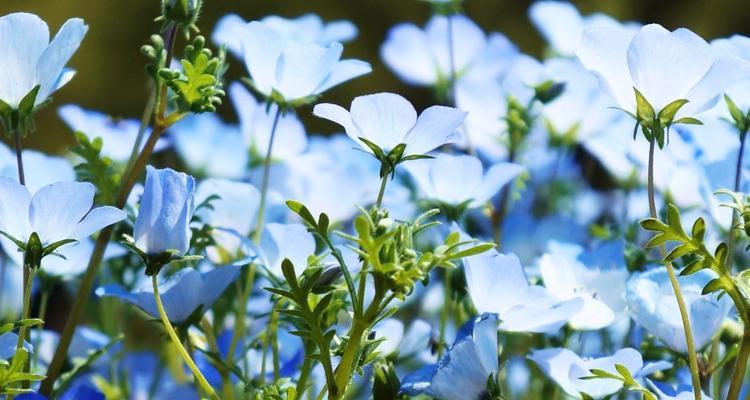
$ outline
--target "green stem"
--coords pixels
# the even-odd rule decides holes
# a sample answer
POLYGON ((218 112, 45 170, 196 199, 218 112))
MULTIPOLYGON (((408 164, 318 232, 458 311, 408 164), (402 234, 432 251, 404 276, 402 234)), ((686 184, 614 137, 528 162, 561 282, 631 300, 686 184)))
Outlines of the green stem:
MULTIPOLYGON (((235 323, 231 340, 226 360, 226 364, 231 367, 234 363, 234 359, 237 347, 241 338, 243 338, 245 334, 246 324, 246 306, 254 284, 256 269, 256 264, 251 264, 248 268, 248 270, 244 287, 240 293, 235 323)), ((226 399, 231 400, 231 396, 226 399)), ((227 385, 225 383, 225 390, 227 385)))
MULTIPOLYGON (((31 292, 35 270, 26 266, 24 269, 27 270, 25 283, 24 288, 23 304, 21 320, 25 320, 30 318, 30 304, 31 292)), ((17 341, 16 348, 17 352, 23 348, 24 340, 26 340, 27 332, 27 327, 25 324, 20 327, 18 336, 17 341)))
POLYGON ((261 371, 259 379, 262 386, 265 382, 267 354, 270 347, 275 347, 273 356, 274 380, 279 380, 278 361, 278 347, 271 343, 276 341, 275 333, 276 335, 276 328, 278 324, 278 311, 279 303, 277 300, 273 305, 269 317, 269 323, 266 329, 262 348, 261 367, 261 371))
POLYGON ((380 187, 376 201, 375 206, 379 209, 381 208, 382 202, 384 195, 389 173, 385 173, 382 178, 380 187))
MULTIPOLYGON (((731 274, 734 260, 734 243, 736 234, 735 233, 736 229, 735 228, 739 221, 740 214, 738 210, 733 210, 732 219, 728 235, 727 248, 727 271, 731 274)), ((746 144, 747 130, 740 132, 740 147, 737 159, 735 171, 734 192, 741 192, 742 167, 745 145, 746 144)))
MULTIPOLYGON (((304 393, 307 389, 307 381, 309 377, 313 364, 313 358, 305 356, 304 360, 300 370, 300 374, 296 386, 296 390, 298 398, 302 399, 304 393)), ((313 350, 313 348, 307 339, 304 342, 304 349, 305 355, 310 354, 313 350)))
MULTIPOLYGON (((702 396, 700 377, 696 351, 695 348, 692 331, 686 306, 674 269, 671 262, 664 263, 677 301, 685 336, 688 355, 688 362, 691 375, 695 400, 701 400, 702 396)), ((655 203, 654 182, 654 162, 655 140, 651 140, 649 150, 648 173, 648 194, 650 214, 652 218, 657 219, 658 217, 655 203)), ((666 250, 664 245, 659 247, 662 258, 666 256, 666 250)))
POLYGON ((265 209, 270 175, 270 169, 272 157, 272 153, 275 136, 278 124, 281 114, 281 107, 278 106, 273 122, 270 134, 268 146, 264 161, 261 188, 261 196, 253 239, 257 243, 259 242, 263 230, 264 224, 265 209))
MULTIPOLYGON (((50 291, 42 287, 41 293, 39 313, 38 318, 44 321, 46 317, 47 308, 49 299, 50 291)), ((34 343, 34 348, 38 348, 42 337, 43 325, 39 325, 37 328, 37 337, 34 343)), ((34 352, 33 359, 33 363, 37 364, 39 357, 39 352, 34 352)))
POLYGON ((443 284, 444 294, 444 306, 441 312, 440 317, 439 334, 437 346, 437 354, 439 359, 441 357, 445 348, 445 339, 448 317, 451 307, 451 293, 450 270, 445 269, 444 272, 444 280, 443 284))
POLYGON ((736 400, 738 397, 744 380, 748 359, 750 356, 750 329, 745 328, 738 355, 737 355, 735 367, 733 371, 727 396, 727 400, 736 400))
POLYGON ((152 277, 152 284, 154 297, 161 320, 172 342, 185 362, 193 373, 200 386, 210 399, 220 399, 213 388, 208 382, 183 346, 177 334, 171 324, 162 303, 159 292, 156 273, 152 277))
MULTIPOLYGON (((491 218, 491 222, 493 229, 493 236, 494 242, 501 246, 502 236, 502 225, 509 211, 510 203, 511 181, 502 189, 498 206, 492 214, 491 218)), ((512 164, 515 160, 515 146, 512 145, 509 151, 508 162, 512 164)))

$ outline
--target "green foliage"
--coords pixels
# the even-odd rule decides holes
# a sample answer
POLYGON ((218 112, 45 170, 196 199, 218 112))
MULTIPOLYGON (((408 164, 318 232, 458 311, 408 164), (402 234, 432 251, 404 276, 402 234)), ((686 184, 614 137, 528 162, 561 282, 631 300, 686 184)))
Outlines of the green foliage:
POLYGON ((733 124, 737 130, 741 135, 745 135, 750 127, 750 111, 744 113, 729 96, 725 94, 724 97, 731 119, 729 122, 733 124))
POLYGON ((35 129, 33 114, 37 109, 42 107, 42 105, 35 107, 36 98, 41 85, 37 85, 24 96, 16 109, 10 108, 12 107, 0 99, 0 122, 9 138, 14 133, 19 133, 21 137, 25 137, 35 129))
POLYGON ((0 360, 0 395, 15 395, 34 392, 30 389, 26 389, 15 387, 19 383, 25 381, 42 381, 46 376, 24 372, 27 363, 29 358, 29 351, 23 348, 16 351, 15 355, 10 361, 6 360, 0 360))
MULTIPOLYGON (((613 373, 599 369, 590 369, 591 376, 582 377, 581 379, 591 380, 598 379, 612 379, 622 382, 623 388, 629 391, 638 392, 642 394, 644 400, 657 400, 656 395, 646 388, 641 385, 632 375, 628 369, 623 364, 615 364, 615 368, 617 373, 613 373)), ((592 397, 582 392, 582 397, 585 399, 592 399, 592 397)))
POLYGON ((373 369, 373 398, 387 400, 396 400, 401 398, 399 395, 400 383, 399 379, 395 372, 395 368, 390 362, 384 362, 382 363, 377 363, 373 369))
POLYGON ((101 138, 97 137, 92 142, 83 132, 75 132, 76 145, 69 149, 75 154, 82 158, 83 162, 75 166, 78 180, 92 183, 96 189, 96 196, 95 201, 100 204, 113 204, 119 188, 121 179, 121 173, 119 169, 110 157, 105 157, 101 153, 103 143, 101 138))
POLYGON ((173 99, 180 113, 197 113, 212 112, 216 111, 216 107, 222 103, 222 98, 225 94, 222 88, 222 77, 227 68, 224 51, 220 50, 218 55, 214 56, 210 49, 205 48, 205 38, 201 36, 196 36, 191 43, 185 47, 184 57, 180 60, 182 71, 171 69, 166 67, 159 70, 158 75, 174 93, 173 99))
POLYGON ((688 103, 688 99, 678 99, 666 105, 657 113, 642 93, 637 88, 633 88, 635 93, 636 103, 636 114, 626 111, 626 112, 637 121, 634 130, 634 140, 637 134, 638 127, 640 127, 646 139, 650 142, 655 140, 660 149, 665 146, 665 135, 667 145, 669 140, 669 132, 672 125, 679 124, 690 124, 701 125, 702 122, 692 117, 683 117, 675 120, 675 116, 684 105, 688 103))
POLYGON ((162 30, 167 30, 171 24, 175 24, 178 30, 182 32, 187 39, 189 36, 190 32, 200 32, 196 24, 199 17, 202 6, 202 0, 162 0, 161 12, 161 16, 156 19, 156 22, 163 22, 163 26, 162 30))

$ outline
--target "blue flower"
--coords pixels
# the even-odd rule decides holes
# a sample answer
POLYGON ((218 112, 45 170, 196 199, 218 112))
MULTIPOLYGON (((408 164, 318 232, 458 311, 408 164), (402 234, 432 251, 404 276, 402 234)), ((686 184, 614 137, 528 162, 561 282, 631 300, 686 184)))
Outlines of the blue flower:
MULTIPOLYGON (((268 105, 258 102, 252 94, 240 82, 233 82, 229 87, 229 95, 240 122, 240 127, 245 145, 244 150, 250 149, 250 153, 259 160, 265 157, 270 140, 273 122, 279 106, 275 104, 268 105)), ((288 111, 279 117, 275 133, 273 155, 274 160, 291 160, 302 154, 307 146, 307 139, 305 127, 293 111, 288 111)))
POLYGON ((370 65, 363 61, 351 59, 341 60, 343 46, 338 42, 322 45, 316 43, 302 44, 291 41, 282 36, 274 27, 265 22, 253 21, 235 33, 242 46, 242 57, 251 79, 254 89, 274 102, 295 105, 308 102, 312 96, 316 96, 337 85, 371 71, 370 65))
MULTIPOLYGON (((199 309, 204 313, 210 309, 213 304, 230 284, 239 276, 240 266, 228 265, 203 273, 191 268, 181 269, 158 287, 165 310, 171 322, 178 324, 184 323, 199 309)), ((136 306, 154 318, 159 318, 153 294, 153 289, 150 284, 135 292, 129 292, 120 285, 114 284, 99 287, 95 293, 100 297, 114 297, 136 306)))
POLYGON ((407 376, 402 381, 401 390, 405 395, 414 396, 424 394, 444 400, 479 400, 487 391, 487 383, 489 378, 498 372, 497 316, 493 314, 483 314, 465 324, 459 331, 456 339, 445 355, 436 364, 425 367, 407 376))
POLYGON ((499 329, 504 331, 546 333, 556 331, 582 309, 584 302, 579 298, 559 300, 551 295, 544 287, 530 284, 518 257, 513 254, 500 254, 493 250, 482 254, 465 258, 464 265, 469 294, 477 311, 484 313, 488 312, 498 314, 501 321, 499 329))
MULTIPOLYGON (((28 150, 23 150, 22 155, 24 162, 25 183, 30 192, 36 192, 44 186, 59 182, 72 182, 76 180, 76 174, 69 160, 63 157, 57 156, 52 156, 38 151, 26 149, 28 150)), ((0 176, 4 176, 16 179, 18 176, 16 155, 9 148, 0 143, 0 176)))
MULTIPOLYGON (((597 13, 585 16, 581 15, 574 5, 566 1, 537 1, 530 6, 529 13, 529 18, 556 54, 567 57, 574 56, 584 30, 593 27, 619 27, 620 23, 611 17, 603 14, 597 13)), ((626 23, 627 28, 637 29, 638 25, 634 23, 626 23)))
POLYGON ((134 228, 134 238, 136 247, 148 255, 157 254, 169 251, 175 251, 182 255, 188 251, 191 234, 189 224, 193 215, 195 206, 194 202, 195 182, 191 176, 168 169, 158 169, 148 166, 144 190, 134 228))
POLYGON ((76 71, 64 67, 78 48, 88 28, 81 19, 75 18, 67 20, 50 43, 48 25, 36 15, 25 13, 14 13, 0 17, 0 52, 3 56, 2 67, 3 73, 0 77, 0 100, 8 105, 12 109, 17 109, 22 99, 36 86, 40 87, 35 100, 34 106, 41 104, 53 93, 71 80, 76 71))
MULTIPOLYGON (((687 348, 681 319, 674 293, 668 277, 667 271, 663 268, 656 268, 649 271, 635 275, 628 281, 625 296, 631 315, 636 322, 657 338, 666 344, 670 349, 683 353, 687 353, 687 348)), ((731 302, 726 296, 718 300, 716 295, 701 295, 702 291, 708 282, 715 278, 715 274, 707 269, 694 274, 678 277, 691 324, 695 346, 699 349, 708 344, 720 328, 732 306, 731 302)))
POLYGON ((278 277, 282 277, 281 268, 281 264, 284 259, 289 259, 296 268, 303 269, 307 266, 307 258, 315 253, 315 240, 304 225, 300 224, 285 224, 271 223, 266 225, 261 235, 259 256, 262 264, 278 277))
POLYGON ((238 179, 243 178, 246 174, 249 161, 249 155, 242 135, 236 126, 224 123, 216 114, 206 113, 186 117, 170 128, 170 133, 175 149, 180 157, 190 170, 197 174, 219 178, 238 179))
POLYGON ((671 32, 656 23, 642 27, 637 33, 622 27, 593 27, 585 30, 577 54, 584 66, 598 76, 603 90, 614 99, 619 107, 636 114, 636 100, 633 89, 638 89, 657 113, 674 100, 685 99, 689 101, 677 112, 675 119, 685 116, 693 116, 711 107, 726 88, 750 76, 750 64, 737 57, 723 55, 711 48, 707 42, 691 31, 681 28, 671 32))
POLYGON ((454 15, 448 16, 434 15, 423 29, 411 23, 400 24, 391 28, 380 52, 384 62, 402 80, 413 85, 434 86, 445 84, 453 72, 462 79, 476 79, 495 78, 504 71, 518 51, 514 44, 502 34, 494 33, 487 35, 472 21, 464 15, 454 15), (453 63, 450 59, 450 47, 453 47, 453 63), (450 71, 453 64, 454 71, 450 71))
MULTIPOLYGON (((68 104, 58 108, 58 114, 72 131, 83 132, 91 141, 98 137, 102 139, 102 145, 101 154, 119 162, 126 162, 130 158, 140 127, 140 121, 136 119, 116 119, 96 111, 83 109, 82 107, 72 104, 68 104)), ((160 137, 155 147, 155 151, 160 151, 168 147, 168 141, 160 137)), ((141 144, 141 149, 146 143, 145 138, 141 144)), ((146 130, 146 138, 151 130, 146 130)))
POLYGON ((670 368, 672 364, 662 361, 644 365, 641 354, 637 350, 630 348, 619 349, 613 356, 590 359, 582 359, 572 351, 564 348, 553 348, 533 351, 529 358, 534 362, 569 395, 581 399, 583 393, 595 399, 604 398, 617 392, 623 387, 622 382, 612 379, 597 379, 589 380, 580 378, 592 376, 591 369, 598 369, 619 375, 615 368, 616 363, 626 367, 633 377, 638 378, 644 377, 655 372, 670 368))
POLYGON ((474 156, 460 155, 439 154, 432 160, 423 160, 407 164, 406 168, 415 180, 421 193, 424 198, 437 201, 456 206, 469 201, 469 206, 474 207, 482 206, 499 192, 502 188, 516 177, 524 168, 518 164, 508 163, 497 163, 485 171, 480 160, 474 156))
POLYGON ((78 241, 82 240, 105 227, 125 219, 126 215, 122 210, 108 206, 92 208, 96 188, 91 183, 71 182, 60 182, 43 187, 32 196, 26 187, 9 178, 0 177, 0 193, 4 193, 0 200, 0 230, 21 242, 26 243, 34 232, 38 235, 42 245, 46 246, 60 241, 72 239, 78 241))
MULTIPOLYGON (((333 42, 345 43, 354 39, 357 34, 357 28, 350 21, 340 20, 324 23, 317 14, 306 14, 296 18, 286 18, 274 15, 267 16, 260 20, 288 41, 304 44, 315 43, 322 45, 327 45, 333 42)), ((245 27, 249 23, 236 14, 228 14, 218 21, 213 33, 212 38, 215 43, 226 46, 228 50, 240 58, 243 50, 240 38, 245 27)))
POLYGON ((416 111, 410 102, 401 96, 393 93, 379 93, 357 97, 353 100, 349 111, 338 105, 327 103, 317 104, 313 111, 316 116, 333 121, 345 128, 347 135, 367 151, 372 153, 371 149, 359 139, 363 138, 379 146, 386 154, 399 144, 406 144, 404 156, 426 154, 440 146, 456 141, 458 135, 456 131, 463 121, 467 113, 452 107, 432 106, 423 111, 418 118, 416 111))
MULTIPOLYGON (((655 393, 658 397, 659 400, 693 400, 695 397, 693 387, 689 385, 679 385, 675 387, 667 383, 654 381, 650 379, 647 379, 647 384, 655 393)), ((704 393, 702 393, 702 399, 711 400, 711 398, 704 393)))

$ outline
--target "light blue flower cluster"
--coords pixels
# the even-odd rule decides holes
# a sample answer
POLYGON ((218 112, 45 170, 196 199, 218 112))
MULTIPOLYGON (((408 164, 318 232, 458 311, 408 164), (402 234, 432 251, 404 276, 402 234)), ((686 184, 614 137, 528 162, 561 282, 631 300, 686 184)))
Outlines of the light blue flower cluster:
POLYGON ((569 2, 539 0, 530 5, 529 18, 549 47, 542 59, 524 53, 502 33, 485 31, 462 11, 462 0, 426 1, 433 14, 425 24, 401 23, 391 27, 379 52, 385 67, 405 84, 433 89, 435 105, 419 110, 401 94, 384 92, 355 96, 346 107, 319 99, 355 78, 366 79, 374 60, 343 59, 344 42, 356 47, 357 27, 348 20, 326 21, 312 13, 293 18, 271 15, 251 22, 234 13, 219 19, 208 40, 198 32, 202 0, 162 0, 159 31, 143 46, 151 92, 142 119, 117 118, 70 103, 55 109, 76 141, 69 153, 52 155, 21 148, 26 137, 35 133, 34 117, 75 74, 67 65, 89 29, 80 18, 69 19, 50 42, 47 25, 34 14, 16 13, 0 17, 0 120, 14 148, 0 144, 0 398, 17 399, 360 399, 608 399, 737 399, 746 393, 750 352, 750 202, 745 142, 750 126, 750 39, 739 35, 707 41, 688 29, 621 21, 600 13, 583 15, 569 2), (311 134, 300 116, 307 114, 332 122, 324 134, 311 134), (230 122, 212 111, 229 102, 238 122, 230 122), (247 76, 240 81, 224 82, 229 67, 247 76))

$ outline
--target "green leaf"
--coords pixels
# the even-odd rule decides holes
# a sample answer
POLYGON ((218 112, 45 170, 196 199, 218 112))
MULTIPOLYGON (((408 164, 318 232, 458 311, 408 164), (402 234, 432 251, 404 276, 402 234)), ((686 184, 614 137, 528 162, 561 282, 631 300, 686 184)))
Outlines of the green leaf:
POLYGON ((83 162, 75 166, 75 170, 79 181, 91 182, 96 188, 96 197, 95 202, 101 204, 114 204, 119 189, 121 178, 121 171, 120 166, 116 166, 110 158, 101 155, 102 139, 98 137, 91 142, 84 133, 79 132, 75 132, 76 145, 69 149, 75 154, 82 158, 83 162))
POLYGON ((703 125, 702 121, 692 117, 682 117, 672 122, 672 124, 678 124, 697 125, 703 125))
POLYGON ((299 286, 293 264, 287 257, 282 262, 281 269, 282 267, 282 272, 287 282, 294 292, 299 289, 299 286))
POLYGON ((40 85, 36 85, 33 89, 24 96, 19 104, 18 109, 19 114, 23 116, 30 116, 33 112, 34 106, 35 108, 36 98, 40 89, 40 85))
POLYGON ((676 114, 683 106, 689 102, 687 99, 679 99, 670 103, 664 107, 659 111, 658 118, 664 126, 671 124, 676 114))
POLYGON ((634 87, 634 89, 636 100, 636 104, 637 116, 639 121, 650 121, 654 120, 656 116, 655 112, 653 108, 647 100, 641 93, 638 89, 634 87))
POLYGON ((746 122, 744 113, 743 113, 732 99, 725 93, 724 98, 731 116, 735 123, 736 127, 744 127, 746 122))
POLYGON ((306 222, 317 229, 317 223, 315 219, 308 209, 305 205, 297 201, 293 200, 289 200, 285 202, 289 209, 299 216, 306 222))
POLYGON ((712 279, 703 289, 701 294, 705 295, 719 291, 725 289, 725 285, 724 281, 720 278, 712 279))

